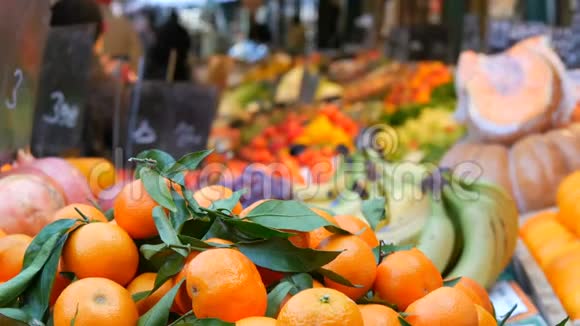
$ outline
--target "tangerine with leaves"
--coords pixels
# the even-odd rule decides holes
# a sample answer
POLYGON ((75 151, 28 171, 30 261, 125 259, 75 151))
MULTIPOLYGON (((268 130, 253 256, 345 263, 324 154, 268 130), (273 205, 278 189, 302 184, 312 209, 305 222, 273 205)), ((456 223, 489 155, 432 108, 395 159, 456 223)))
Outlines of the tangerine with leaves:
MULTIPOLYGON (((140 315, 143 315, 162 299, 165 294, 171 290, 172 286, 171 280, 168 280, 160 287, 154 292, 150 294, 146 297, 136 302, 137 309, 140 315)), ((153 290, 157 273, 143 273, 138 276, 134 279, 131 282, 127 287, 127 289, 131 295, 134 295, 141 292, 145 292, 153 290)))
POLYGON ((490 313, 494 313, 494 309, 486 289, 474 280, 468 277, 463 276, 454 286, 455 288, 460 290, 466 294, 471 299, 473 303, 478 305, 482 307, 490 313))
MULTIPOLYGON (((177 293, 172 307, 172 311, 181 315, 185 314, 191 309, 192 303, 190 298, 187 292, 185 281, 181 286, 177 293)), ((194 258, 201 252, 198 251, 192 251, 185 260, 184 265, 181 270, 173 279, 173 285, 178 284, 182 280, 186 280, 188 264, 194 258)), ((224 239, 216 238, 211 238, 204 241, 207 243, 219 244, 228 245, 233 245, 233 242, 224 239)))
POLYGON ((93 206, 85 204, 70 204, 60 209, 54 213, 53 217, 53 221, 60 219, 82 219, 82 217, 77 211, 77 209, 91 221, 108 222, 106 216, 97 208, 93 206))
POLYGON ((258 316, 254 317, 248 317, 240 320, 235 323, 236 326, 276 326, 276 319, 271 318, 269 317, 265 317, 258 316))
POLYGON ((401 325, 399 319, 399 315, 396 311, 389 307, 383 305, 375 304, 365 304, 359 306, 364 322, 364 326, 397 326, 401 325))
POLYGON ((237 250, 225 248, 218 248, 202 252, 192 259, 187 268, 186 284, 187 291, 192 300, 193 313, 199 318, 218 318, 228 322, 233 322, 247 317, 264 315, 267 307, 267 292, 256 267, 251 260, 237 250))
POLYGON ((455 288, 449 287, 441 287, 431 292, 409 305, 405 311, 407 316, 406 319, 411 325, 416 326, 451 325, 478 325, 478 315, 476 307, 465 293, 455 288))
POLYGON ((156 236, 158 233, 152 214, 154 208, 158 205, 147 192, 143 183, 141 180, 135 180, 125 185, 114 201, 114 216, 116 223, 130 235, 134 239, 146 239, 156 236))
MULTIPOLYGON (((211 185, 203 188, 195 192, 193 196, 195 200, 201 207, 208 208, 216 201, 229 198, 233 195, 233 191, 226 187, 219 185, 211 185)), ((240 214, 243 208, 240 202, 238 201, 232 210, 232 214, 240 214)))
POLYGON ((375 233, 369 224, 354 216, 348 215, 341 215, 334 217, 339 227, 353 234, 358 236, 368 244, 371 248, 375 248, 379 245, 379 241, 375 233))
POLYGON ((0 238, 0 282, 6 282, 19 274, 23 266, 23 264, 25 253, 29 245, 32 241, 32 238, 27 235, 21 234, 15 234, 9 235, 0 238))
POLYGON ((396 305, 398 309, 404 310, 412 303, 433 291, 443 286, 443 279, 435 265, 418 249, 414 248, 409 250, 397 251, 385 257, 378 267, 374 288, 375 293, 382 299, 392 304, 396 305))
POLYGON ((74 325, 136 325, 139 317, 137 308, 129 292, 124 288, 118 284, 110 280, 102 278, 86 278, 77 281, 68 286, 62 293, 57 300, 54 306, 53 314, 54 326, 71 326, 74 319, 74 325))
POLYGON ((328 288, 312 288, 300 292, 293 296, 283 307, 278 315, 277 326, 285 326, 289 325, 296 326, 310 326, 314 325, 323 326, 341 326, 345 325, 354 326, 364 326, 363 317, 356 303, 344 294, 336 290, 328 288))
MULTIPOLYGON (((288 293, 285 297, 280 304, 279 310, 283 309, 282 308, 290 299, 293 295, 290 293, 288 293)), ((324 285, 318 281, 313 279, 312 286, 312 288, 324 288, 324 285)), ((279 311, 278 310, 278 315, 279 313, 279 311)))
MULTIPOLYGON (((333 235, 333 233, 329 231, 324 227, 321 227, 309 232, 309 243, 308 247, 313 249, 317 248, 322 241, 327 238, 333 235)), ((339 225, 335 219, 332 215, 325 211, 317 208, 311 208, 312 211, 329 222, 335 225, 339 225)))
POLYGON ((71 233, 64 246, 62 254, 62 267, 64 272, 72 272, 80 279, 92 277, 100 277, 109 279, 118 283, 124 286, 130 282, 136 273, 139 261, 139 255, 137 247, 129 235, 124 230, 117 226, 109 223, 90 223, 80 227, 71 233))
POLYGON ((334 260, 322 267, 340 275, 357 287, 351 287, 340 284, 326 277, 323 279, 326 286, 340 291, 352 299, 356 300, 363 296, 369 291, 372 286, 376 276, 376 261, 372 250, 365 241, 354 235, 334 235, 324 240, 317 249, 325 251, 339 251, 341 252, 334 260))

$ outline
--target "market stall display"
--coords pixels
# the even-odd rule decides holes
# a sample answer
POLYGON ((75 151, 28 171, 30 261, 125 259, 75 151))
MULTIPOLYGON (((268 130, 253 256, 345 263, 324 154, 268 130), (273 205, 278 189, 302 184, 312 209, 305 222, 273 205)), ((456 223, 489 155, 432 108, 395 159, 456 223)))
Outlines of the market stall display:
MULTIPOLYGON (((0 237, 0 260, 4 265, 0 277, 0 312, 7 318, 29 323, 43 323, 51 317, 55 326, 92 323, 115 323, 121 321, 126 325, 177 325, 188 322, 223 326, 248 323, 252 320, 268 321, 277 325, 309 325, 320 323, 341 326, 346 319, 352 325, 367 325, 368 319, 414 325, 467 323, 473 325, 484 319, 495 324, 491 300, 479 281, 463 274, 461 278, 444 278, 434 262, 420 250, 379 242, 372 232, 365 231, 369 226, 354 219, 311 208, 296 201, 268 200, 251 206, 242 211, 238 200, 242 194, 223 187, 207 187, 195 192, 183 187, 183 174, 196 168, 209 151, 189 154, 176 161, 165 152, 150 150, 136 157, 138 179, 127 184, 116 198, 112 215, 74 203, 32 238, 18 233, 9 233, 0 237), (97 308, 104 303, 112 304, 105 310, 97 308), (94 221, 105 216, 111 221, 94 221)), ((383 219, 384 207, 374 207, 365 214, 370 222, 383 219)), ((507 249, 491 256, 503 262, 511 252, 507 249)), ((516 220, 501 218, 497 218, 509 224, 516 220)), ((474 271, 473 266, 456 273, 474 271)), ((475 217, 465 214, 461 219, 475 217)), ((498 198, 496 193, 489 203, 498 198)))
MULTIPOLYGON (((531 37, 496 55, 463 52, 456 66, 432 60, 409 62, 385 57, 377 50, 333 51, 294 57, 266 45, 243 41, 228 55, 216 55, 195 65, 199 81, 174 83, 171 78, 173 55, 169 55, 167 81, 125 78, 122 64, 109 84, 111 92, 90 92, 96 107, 111 108, 102 133, 113 133, 83 158, 77 148, 94 124, 92 115, 74 115, 74 107, 86 102, 83 84, 92 65, 92 37, 83 31, 82 63, 58 54, 62 44, 75 44, 70 37, 50 37, 39 99, 53 98, 57 103, 39 103, 35 119, 49 125, 34 131, 33 156, 22 141, 31 122, 0 121, 0 134, 12 134, 0 143, 0 325, 23 323, 27 325, 250 326, 377 325, 566 325, 565 316, 579 323, 580 217, 580 86, 578 72, 566 71, 553 40, 543 36, 531 37), (66 79, 53 71, 71 73, 77 67, 78 76, 66 79)), ((8 66, 0 59, 4 96, 13 94, 12 74, 18 54, 10 49, 8 66)), ((420 49, 404 35, 396 32, 401 51, 443 53, 437 46, 420 49)), ((29 108, 33 95, 3 104, 29 108)), ((102 57, 108 75, 113 61, 102 57)), ((37 68, 35 57, 31 59, 29 75, 37 68)), ((23 90, 37 88, 34 79, 23 90)), ((0 21, 0 31, 11 27, 0 21)))

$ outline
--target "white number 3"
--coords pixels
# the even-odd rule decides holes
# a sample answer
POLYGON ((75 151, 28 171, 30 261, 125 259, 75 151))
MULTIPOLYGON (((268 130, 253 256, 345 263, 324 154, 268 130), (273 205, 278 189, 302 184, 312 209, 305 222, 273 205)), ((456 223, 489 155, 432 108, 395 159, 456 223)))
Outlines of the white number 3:
POLYGON ((16 108, 17 104, 17 102, 18 92, 22 84, 23 80, 23 73, 21 69, 16 69, 14 73, 14 77, 16 78, 16 83, 12 91, 12 95, 11 99, 6 99, 5 104, 7 108, 12 110, 16 108))

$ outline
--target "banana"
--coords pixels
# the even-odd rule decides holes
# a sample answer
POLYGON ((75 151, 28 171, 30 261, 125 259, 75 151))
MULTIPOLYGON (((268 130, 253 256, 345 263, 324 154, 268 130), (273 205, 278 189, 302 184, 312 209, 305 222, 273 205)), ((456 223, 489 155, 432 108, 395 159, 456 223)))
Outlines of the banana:
POLYGON ((335 215, 348 215, 355 216, 364 220, 364 216, 362 212, 362 200, 359 194, 355 192, 351 191, 345 190, 332 202, 330 207, 333 211, 335 215))
POLYGON ((427 214, 420 216, 400 224, 389 224, 376 232, 377 238, 388 244, 403 245, 416 245, 416 244, 427 221, 427 214))
POLYGON ((509 263, 514 253, 518 237, 518 227, 519 216, 516 204, 512 197, 501 189, 493 185, 481 181, 465 187, 480 194, 480 197, 493 202, 495 209, 492 215, 498 225, 499 231, 498 250, 501 250, 502 256, 497 263, 497 270, 495 274, 498 276, 509 263))
POLYGON ((417 243, 417 249, 421 250, 426 256, 430 258, 441 273, 444 272, 450 261, 454 252, 455 244, 455 231, 453 223, 447 215, 442 199, 436 199, 433 195, 429 194, 431 210, 417 243))
POLYGON ((494 234, 493 224, 490 219, 490 211, 494 209, 495 202, 484 200, 466 201, 458 196, 457 191, 462 190, 457 183, 452 189, 449 185, 443 187, 444 198, 448 203, 450 208, 449 212, 457 219, 464 242, 463 249, 457 263, 445 277, 450 278, 464 276, 472 278, 480 284, 487 287, 491 286, 495 280, 494 276, 496 259, 496 238, 494 234))

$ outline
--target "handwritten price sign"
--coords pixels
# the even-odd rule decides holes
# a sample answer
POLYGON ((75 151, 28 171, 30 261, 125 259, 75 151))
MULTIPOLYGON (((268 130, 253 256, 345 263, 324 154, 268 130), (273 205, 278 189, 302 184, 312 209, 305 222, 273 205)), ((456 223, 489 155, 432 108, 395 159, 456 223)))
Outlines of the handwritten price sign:
POLYGON ((38 74, 40 69, 42 54, 49 27, 50 7, 49 1, 26 0, 2 0, 0 15, 0 43, 2 47, 0 58, 0 164, 10 160, 16 149, 24 147, 29 145, 32 132, 32 125, 38 80, 38 74))
POLYGON ((131 153, 127 155, 134 155, 143 150, 154 148, 159 148, 175 156, 179 156, 197 150, 206 149, 211 124, 214 118, 217 106, 217 93, 214 89, 183 83, 170 83, 151 81, 144 81, 139 88, 134 89, 132 96, 140 96, 138 108, 133 108, 132 116, 128 120, 134 123, 129 123, 126 147, 131 153))
POLYGON ((34 120, 34 129, 32 141, 32 150, 38 156, 61 155, 65 153, 76 153, 80 154, 84 152, 83 143, 84 121, 86 114, 85 102, 88 91, 89 72, 91 68, 92 50, 92 37, 95 26, 54 27, 49 34, 40 79, 40 86, 34 120))

